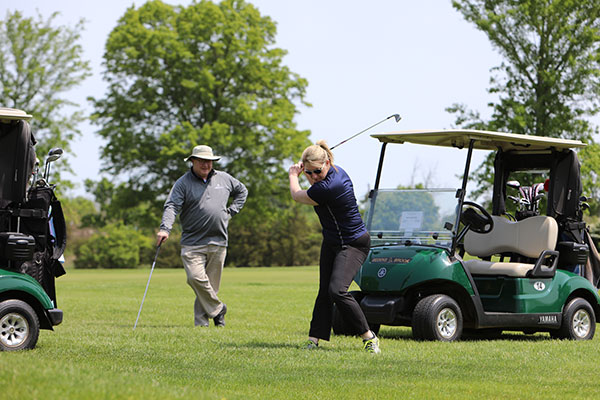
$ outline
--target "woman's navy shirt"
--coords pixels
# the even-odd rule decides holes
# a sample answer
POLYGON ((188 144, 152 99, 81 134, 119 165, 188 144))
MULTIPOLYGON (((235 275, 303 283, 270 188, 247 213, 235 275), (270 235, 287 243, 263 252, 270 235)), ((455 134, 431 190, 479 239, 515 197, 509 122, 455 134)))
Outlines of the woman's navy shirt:
POLYGON ((354 193, 352 181, 344 170, 338 166, 331 166, 324 180, 314 183, 307 191, 308 196, 319 205, 313 207, 321 222, 324 241, 331 243, 344 245, 354 241, 367 232, 359 211, 354 193))

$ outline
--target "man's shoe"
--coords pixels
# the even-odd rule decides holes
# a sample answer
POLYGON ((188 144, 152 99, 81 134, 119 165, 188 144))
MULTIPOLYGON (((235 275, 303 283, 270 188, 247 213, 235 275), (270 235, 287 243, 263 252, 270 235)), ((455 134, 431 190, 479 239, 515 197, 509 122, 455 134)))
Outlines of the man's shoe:
POLYGON ((304 349, 309 350, 314 350, 318 349, 318 343, 316 343, 313 341, 309 339, 302 345, 303 350, 304 349))
POLYGON ((215 326, 220 327, 224 327, 225 325, 225 315, 227 311, 227 307, 225 303, 223 303, 223 306, 221 311, 218 315, 213 318, 215 326))
POLYGON ((373 336, 371 339, 363 340, 364 346, 364 350, 369 353, 378 354, 382 351, 380 350, 379 345, 379 341, 377 337, 373 336))

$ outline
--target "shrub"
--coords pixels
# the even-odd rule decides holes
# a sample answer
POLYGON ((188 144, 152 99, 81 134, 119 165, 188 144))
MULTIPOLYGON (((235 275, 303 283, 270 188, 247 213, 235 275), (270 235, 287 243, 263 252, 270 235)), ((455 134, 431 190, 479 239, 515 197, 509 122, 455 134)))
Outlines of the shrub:
POLYGON ((120 224, 113 224, 105 226, 102 231, 94 234, 90 237, 88 241, 79 246, 76 250, 75 268, 85 268, 89 269, 102 268, 136 268, 140 263, 140 254, 144 249, 152 245, 152 238, 149 238, 131 227, 120 224))
MULTIPOLYGON (((180 255, 180 247, 181 233, 174 229, 170 234, 169 239, 161 245, 161 249, 157 259, 155 267, 158 268, 183 268, 183 266, 180 255)), ((156 253, 156 238, 154 237, 150 244, 150 246, 142 249, 140 259, 140 264, 145 265, 151 265, 152 262, 156 253)))

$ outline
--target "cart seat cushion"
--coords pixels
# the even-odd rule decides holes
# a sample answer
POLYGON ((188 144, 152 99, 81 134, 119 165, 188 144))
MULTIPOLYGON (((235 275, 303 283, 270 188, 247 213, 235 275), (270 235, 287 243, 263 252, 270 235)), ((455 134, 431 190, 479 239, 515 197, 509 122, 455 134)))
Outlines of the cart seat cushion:
POLYGON ((538 258, 543 251, 548 250, 554 250, 556 246, 558 234, 558 225, 554 218, 546 216, 534 216, 517 222, 511 221, 503 217, 497 216, 492 216, 494 222, 494 226, 492 230, 486 234, 482 234, 470 231, 466 234, 464 242, 465 251, 473 256, 482 257, 486 257, 506 252, 515 253, 531 258, 538 258))
POLYGON ((465 267, 474 275, 499 275, 522 278, 526 277, 528 272, 534 268, 534 264, 511 262, 493 262, 475 259, 472 259, 464 262, 465 267))

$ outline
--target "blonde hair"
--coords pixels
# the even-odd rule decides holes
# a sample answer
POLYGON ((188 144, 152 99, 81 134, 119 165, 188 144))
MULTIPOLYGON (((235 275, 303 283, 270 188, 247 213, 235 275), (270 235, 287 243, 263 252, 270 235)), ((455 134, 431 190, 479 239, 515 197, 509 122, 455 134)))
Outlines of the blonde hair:
POLYGON ((303 164, 309 163, 323 163, 328 160, 329 160, 331 166, 334 166, 334 157, 332 152, 327 144, 325 140, 318 140, 315 145, 310 146, 305 149, 302 155, 302 160, 303 164))

